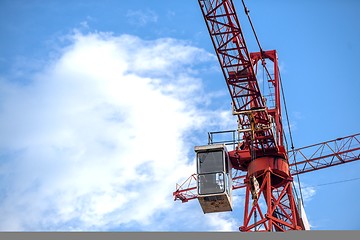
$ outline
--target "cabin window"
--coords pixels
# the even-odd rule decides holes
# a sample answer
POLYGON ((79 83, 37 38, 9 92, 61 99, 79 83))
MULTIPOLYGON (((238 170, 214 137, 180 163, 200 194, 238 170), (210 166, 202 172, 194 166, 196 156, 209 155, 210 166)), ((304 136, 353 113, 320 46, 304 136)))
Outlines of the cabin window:
POLYGON ((224 171, 223 151, 210 151, 206 152, 199 152, 197 153, 198 167, 198 173, 201 174, 207 173, 222 172, 224 171))
POLYGON ((210 173, 206 174, 202 174, 198 176, 198 193, 201 195, 210 194, 223 193, 225 190, 225 178, 224 173, 210 173))

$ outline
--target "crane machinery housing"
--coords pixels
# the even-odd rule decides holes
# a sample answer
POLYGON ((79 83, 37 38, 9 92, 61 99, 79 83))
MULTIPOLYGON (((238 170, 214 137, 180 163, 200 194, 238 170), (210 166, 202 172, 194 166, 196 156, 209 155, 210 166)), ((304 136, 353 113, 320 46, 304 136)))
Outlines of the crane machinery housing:
POLYGON ((182 184, 177 186, 176 190, 173 194, 176 200, 186 202, 192 199, 198 199, 204 213, 232 211, 232 191, 241 188, 245 188, 245 200, 243 224, 238 230, 243 231, 273 231, 306 230, 310 229, 303 206, 302 199, 298 200, 297 194, 294 190, 294 176, 311 171, 358 160, 360 156, 360 143, 358 134, 298 149, 293 148, 289 151, 286 146, 286 141, 282 123, 281 96, 282 87, 277 54, 276 50, 263 50, 257 37, 245 4, 242 0, 245 12, 249 20, 259 47, 259 52, 249 53, 234 5, 233 0, 198 0, 201 11, 231 97, 233 115, 237 116, 238 129, 231 131, 210 132, 208 144, 195 147, 197 172, 191 176, 182 184), (258 79, 259 69, 263 69, 266 76, 265 80, 268 85, 267 92, 261 91, 258 79), (220 134, 231 134, 233 139, 226 141, 215 141, 214 137, 220 134), (231 150, 227 148, 233 146, 231 150), (196 186, 191 185, 195 182, 196 186))

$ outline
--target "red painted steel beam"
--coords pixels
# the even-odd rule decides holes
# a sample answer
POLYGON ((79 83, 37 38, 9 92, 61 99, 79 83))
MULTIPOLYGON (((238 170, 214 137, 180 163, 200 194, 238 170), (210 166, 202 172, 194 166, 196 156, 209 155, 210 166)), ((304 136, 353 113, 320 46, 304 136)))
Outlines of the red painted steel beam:
MULTIPOLYGON (((196 180, 197 182, 196 174, 193 174, 185 180, 181 185, 177 184, 176 187, 176 191, 172 193, 174 197, 174 201, 179 200, 183 202, 184 203, 197 198, 198 195, 197 190, 197 185, 196 180)), ((235 190, 237 189, 246 187, 246 185, 244 182, 246 175, 245 176, 242 172, 236 171, 232 179, 233 183, 232 189, 235 190)))
POLYGON ((360 160, 360 133, 352 135, 320 143, 297 149, 293 151, 288 152, 290 164, 290 170, 292 175, 302 174, 304 173, 339 165, 355 161, 360 160))
POLYGON ((245 207, 243 225, 238 229, 241 231, 278 231, 299 230, 303 229, 301 225, 297 220, 299 217, 292 192, 292 183, 290 179, 286 180, 286 182, 281 188, 274 188, 272 181, 272 173, 269 169, 262 177, 262 182, 256 197, 255 199, 253 195, 252 199, 250 198, 251 184, 247 184, 247 188, 245 200, 245 207))
POLYGON ((277 147, 275 138, 271 129, 270 118, 257 81, 256 74, 250 54, 248 51, 238 17, 232 0, 198 0, 201 9, 217 56, 232 100, 234 111, 238 117, 239 127, 245 130, 250 130, 242 132, 245 144, 250 148, 256 150, 262 150, 277 147), (265 125, 268 127, 263 128, 255 133, 252 131, 255 127, 265 125))
POLYGON ((181 185, 177 184, 176 186, 176 190, 174 193, 173 191, 174 201, 179 200, 183 202, 184 203, 190 201, 188 200, 196 199, 198 195, 197 192, 197 185, 196 180, 197 182, 196 174, 193 174, 185 180, 181 185))

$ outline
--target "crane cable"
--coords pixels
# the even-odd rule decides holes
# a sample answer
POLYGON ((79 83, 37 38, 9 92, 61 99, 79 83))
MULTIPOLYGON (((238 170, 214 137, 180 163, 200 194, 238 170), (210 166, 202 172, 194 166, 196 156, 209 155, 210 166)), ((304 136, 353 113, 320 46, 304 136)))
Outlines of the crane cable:
MULTIPOLYGON (((351 182, 360 180, 360 177, 356 177, 354 178, 341 180, 337 181, 321 183, 316 185, 312 185, 301 187, 304 189, 314 188, 326 186, 330 185, 339 184, 347 182, 351 182)), ((235 194, 237 195, 232 195, 235 196, 245 196, 245 194, 235 194)))
POLYGON ((248 8, 247 8, 245 3, 244 0, 242 0, 242 2, 244 9, 245 13, 247 16, 253 32, 255 37, 261 53, 263 53, 263 52, 260 42, 258 38, 254 27, 250 17, 249 12, 250 12, 248 8))
MULTIPOLYGON (((260 50, 262 63, 263 66, 266 70, 269 76, 270 74, 265 66, 265 62, 263 58, 262 57, 264 51, 263 50, 260 43, 259 39, 257 35, 253 24, 249 12, 250 14, 250 10, 247 8, 244 0, 242 0, 242 4, 244 9, 244 11, 247 17, 251 27, 257 43, 260 50)), ((280 71, 277 72, 279 72, 281 89, 284 105, 286 116, 290 138, 291 144, 291 148, 293 153, 295 165, 296 167, 296 171, 298 171, 296 161, 294 150, 294 146, 293 141, 290 124, 288 114, 286 103, 285 96, 281 79, 280 71)), ((300 178, 298 174, 297 175, 298 184, 299 186, 300 196, 302 204, 304 204, 303 199, 303 197, 301 189, 300 178)))
MULTIPOLYGON (((279 73, 279 78, 281 89, 282 96, 284 104, 285 113, 287 122, 290 139, 291 145, 291 151, 293 154, 294 161, 296 170, 297 173, 298 171, 298 167, 296 163, 296 158, 294 148, 294 144, 291 129, 288 113, 287 108, 286 100, 281 77, 280 71, 278 71, 279 73)), ((302 192, 300 180, 299 174, 297 174, 297 177, 300 194, 300 198, 303 205, 304 205, 303 197, 302 192)))

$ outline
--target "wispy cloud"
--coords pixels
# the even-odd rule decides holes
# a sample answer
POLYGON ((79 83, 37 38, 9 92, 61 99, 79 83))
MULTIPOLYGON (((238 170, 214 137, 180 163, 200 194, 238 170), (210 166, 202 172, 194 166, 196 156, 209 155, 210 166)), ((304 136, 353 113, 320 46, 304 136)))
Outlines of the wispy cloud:
MULTIPOLYGON (((0 197, 0 230, 104 230, 109 229, 132 230, 169 230, 172 226, 158 222, 164 219, 172 219, 179 210, 173 210, 172 192, 176 182, 194 172, 194 166, 189 156, 193 146, 188 137, 191 132, 201 129, 208 118, 214 124, 228 118, 227 114, 220 114, 204 108, 205 95, 202 91, 202 80, 187 68, 205 62, 213 63, 213 56, 202 50, 173 39, 160 39, 153 41, 146 41, 131 35, 114 36, 102 33, 84 35, 78 33, 73 35, 71 44, 62 50, 61 54, 37 72, 30 75, 26 85, 20 83, 14 84, 8 79, 0 79, 0 116, 2 137, 0 141, 1 174, 0 197)), ((199 224, 214 230, 231 230, 234 220, 227 215, 220 215, 221 225, 211 217, 204 217, 200 210, 192 216, 205 221, 199 224)), ((182 225, 191 224, 184 214, 182 225)))
POLYGON ((149 23, 156 23, 158 20, 158 15, 153 11, 148 9, 146 10, 128 10, 127 14, 126 15, 129 21, 129 23, 137 26, 142 27, 148 24, 149 23))
MULTIPOLYGON (((301 182, 301 192, 305 206, 306 204, 306 203, 312 200, 312 199, 316 194, 316 188, 312 186, 309 186, 307 183, 301 182)), ((296 188, 298 196, 299 195, 298 197, 300 197, 299 185, 297 181, 294 181, 294 185, 296 188)))

